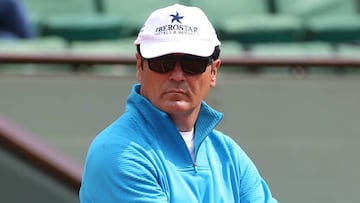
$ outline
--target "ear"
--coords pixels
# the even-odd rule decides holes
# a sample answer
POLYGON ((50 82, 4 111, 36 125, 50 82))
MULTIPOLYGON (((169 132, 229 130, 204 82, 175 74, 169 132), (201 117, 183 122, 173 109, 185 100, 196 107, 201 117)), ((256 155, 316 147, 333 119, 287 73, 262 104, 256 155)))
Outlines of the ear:
POLYGON ((139 53, 136 53, 136 76, 137 80, 141 83, 142 78, 142 74, 143 68, 142 58, 139 53))
POLYGON ((215 87, 216 85, 216 81, 218 70, 219 69, 221 64, 221 60, 219 59, 215 59, 217 60, 213 61, 213 66, 211 70, 211 84, 210 82, 211 87, 215 87))

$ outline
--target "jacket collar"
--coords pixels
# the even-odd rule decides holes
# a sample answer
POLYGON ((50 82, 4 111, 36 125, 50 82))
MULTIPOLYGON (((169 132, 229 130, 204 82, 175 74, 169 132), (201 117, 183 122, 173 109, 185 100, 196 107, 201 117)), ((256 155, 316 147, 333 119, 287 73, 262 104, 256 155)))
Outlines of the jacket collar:
MULTIPOLYGON (((146 122, 148 124, 157 129, 161 127, 161 130, 167 130, 171 129, 178 132, 173 122, 167 114, 157 108, 147 99, 140 94, 140 84, 135 84, 132 89, 131 93, 128 98, 127 103, 127 108, 135 110, 138 116, 141 116, 146 122), (163 125, 159 125, 160 122, 163 125)), ((199 145, 211 131, 219 124, 223 117, 223 114, 215 110, 211 107, 204 101, 202 101, 198 117, 194 127, 195 131, 195 145, 199 145)), ((174 134, 173 132, 169 134, 174 134)))

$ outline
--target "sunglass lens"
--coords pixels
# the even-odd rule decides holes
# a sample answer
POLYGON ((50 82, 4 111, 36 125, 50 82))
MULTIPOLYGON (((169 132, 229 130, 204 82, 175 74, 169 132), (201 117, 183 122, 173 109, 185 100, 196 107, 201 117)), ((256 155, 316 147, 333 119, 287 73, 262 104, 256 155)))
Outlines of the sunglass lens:
POLYGON ((173 60, 167 57, 158 57, 156 58, 148 59, 149 67, 152 70, 156 72, 162 73, 166 73, 170 71, 174 68, 176 61, 177 60, 173 60))
POLYGON ((162 60, 161 64, 163 72, 165 73, 170 71, 174 68, 176 64, 176 60, 174 59, 166 59, 162 60))
POLYGON ((187 56, 182 59, 181 64, 183 71, 189 74, 193 74, 191 75, 203 73, 206 69, 207 65, 209 64, 209 60, 208 58, 192 56, 187 56))

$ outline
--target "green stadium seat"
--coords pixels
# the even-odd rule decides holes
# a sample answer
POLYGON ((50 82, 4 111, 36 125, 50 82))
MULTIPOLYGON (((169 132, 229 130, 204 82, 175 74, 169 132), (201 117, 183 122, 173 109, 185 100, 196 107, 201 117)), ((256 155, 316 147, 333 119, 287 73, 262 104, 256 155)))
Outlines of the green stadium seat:
POLYGON ((176 0, 157 0, 135 1, 131 1, 109 0, 102 0, 103 5, 104 9, 104 14, 111 15, 120 16, 123 21, 123 28, 128 35, 131 36, 137 35, 138 32, 141 28, 147 17, 156 9, 174 4, 180 2, 176 0))
POLYGON ((32 21, 35 22, 38 28, 40 35, 45 36, 50 36, 55 35, 60 36, 69 41, 80 40, 112 39, 121 37, 121 19, 117 17, 102 15, 97 13, 94 0, 65 0, 59 1, 53 0, 49 1, 45 0, 27 0, 26 3, 29 10, 32 21))
MULTIPOLYGON (((329 43, 321 42, 310 42, 302 43, 267 43, 257 44, 252 46, 249 54, 253 57, 279 58, 285 58, 285 59, 289 57, 294 58, 304 59, 319 58, 330 58, 334 56, 335 52, 333 48, 329 43)), ((320 73, 322 74, 327 73, 334 73, 335 69, 331 67, 327 68, 323 67, 303 67, 304 69, 299 70, 304 70, 311 74, 320 73)), ((282 67, 266 67, 262 69, 262 73, 281 74, 288 73, 293 69, 289 69, 282 67)), ((298 68, 296 67, 288 67, 291 68, 298 68)))
POLYGON ((247 44, 259 43, 268 42, 290 42, 299 41, 302 35, 302 25, 301 21, 297 18, 293 16, 275 15, 270 14, 266 15, 249 15, 235 16, 224 21, 220 29, 222 30, 224 39, 228 39, 237 40, 242 43, 247 44))
POLYGON ((240 0, 225 0, 220 3, 214 0, 209 0, 207 1, 198 1, 194 2, 194 5, 198 6, 204 10, 212 21, 219 32, 220 38, 226 40, 236 40, 242 43, 247 44, 262 42, 293 41, 297 40, 297 35, 299 35, 301 26, 300 21, 295 17, 291 15, 275 15, 271 14, 267 1, 240 0))
MULTIPOLYGON (((57 37, 43 37, 45 38, 23 39, 14 41, 0 40, 0 53, 4 53, 8 54, 11 53, 18 54, 35 53, 40 54, 44 53, 48 54, 55 53, 63 53, 67 49, 67 45, 65 41, 61 38, 57 37)), ((30 74, 55 73, 67 73, 71 72, 71 67, 68 65, 41 64, 0 64, 0 73, 6 73, 13 74, 11 73, 30 74)))
POLYGON ((215 27, 219 26, 223 23, 223 19, 230 19, 235 16, 248 15, 260 15, 268 13, 268 9, 267 5, 265 1, 241 0, 225 0, 221 2, 214 0, 208 0, 206 1, 192 1, 192 5, 199 7, 206 13, 208 17, 215 26, 215 27))
POLYGON ((60 36, 70 42, 82 40, 85 41, 99 40, 114 39, 118 39, 128 35, 122 33, 122 20, 117 16, 113 16, 98 14, 93 14, 91 15, 66 15, 52 16, 42 21, 43 25, 43 35, 48 36, 57 35, 55 36, 60 36), (82 19, 80 20, 73 20, 75 19, 82 19))
POLYGON ((61 38, 53 36, 53 37, 34 38, 30 39, 7 40, 0 40, 1 45, 0 46, 0 52, 4 52, 11 53, 13 52, 18 53, 27 53, 35 51, 43 53, 57 53, 61 52, 65 50, 67 46, 66 42, 61 38))
POLYGON ((341 13, 346 13, 350 11, 354 11, 355 8, 353 4, 356 0, 315 0, 317 1, 311 0, 303 0, 299 1, 293 0, 275 0, 276 9, 277 13, 284 14, 291 14, 302 17, 303 19, 310 18, 317 16, 332 16, 341 13))
POLYGON ((292 14, 298 16, 303 20, 306 31, 304 38, 306 40, 321 41, 325 41, 333 43, 353 41, 360 41, 360 15, 357 9, 356 0, 304 0, 300 1, 292 0, 276 0, 277 12, 281 14, 292 14))
POLYGON ((41 0, 25 0, 24 2, 29 12, 30 17, 34 23, 38 26, 40 34, 41 32, 42 20, 46 19, 51 16, 63 15, 72 14, 90 14, 94 13, 94 9, 91 0, 69 0, 57 1, 51 0, 53 1, 41 0))
POLYGON ((120 55, 134 57, 134 65, 125 65, 121 64, 111 65, 94 65, 90 67, 92 73, 102 75, 130 75, 128 74, 134 75, 136 70, 135 65, 135 58, 136 48, 134 44, 135 38, 125 38, 117 40, 107 40, 95 41, 91 42, 77 41, 73 42, 69 48, 70 52, 74 54, 81 54, 101 56, 118 56, 120 55))
POLYGON ((25 0, 24 2, 32 15, 39 16, 46 16, 46 17, 54 15, 61 15, 70 13, 74 14, 75 13, 90 14, 94 12, 95 11, 95 7, 93 1, 94 0, 65 0, 59 1, 37 0, 25 0))
POLYGON ((306 40, 320 40, 332 43, 351 42, 360 42, 360 15, 336 15, 332 16, 320 17, 315 17, 307 20, 305 25, 307 29, 306 40))

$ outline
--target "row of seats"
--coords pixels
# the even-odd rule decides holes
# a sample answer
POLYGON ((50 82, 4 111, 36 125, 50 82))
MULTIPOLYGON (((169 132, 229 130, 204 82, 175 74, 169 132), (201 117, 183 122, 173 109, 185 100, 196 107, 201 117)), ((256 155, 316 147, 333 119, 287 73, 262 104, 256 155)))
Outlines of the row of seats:
POLYGON ((176 3, 198 6, 205 11, 218 31, 221 40, 235 40, 244 44, 267 42, 323 41, 334 43, 354 41, 360 41, 360 5, 359 0, 271 0, 225 0, 220 2, 213 0, 201 1, 179 0, 145 0, 141 1, 99 0, 66 0, 58 1, 36 0, 26 0, 33 22, 38 26, 39 32, 44 36, 55 35, 60 36, 69 41, 84 40, 113 39, 135 36, 147 17, 154 9, 176 3))
MULTIPOLYGON (((338 57, 355 59, 360 55, 360 46, 352 44, 348 44, 342 43, 335 46, 325 42, 307 42, 277 43, 260 43, 247 47, 237 41, 232 41, 224 40, 221 46, 221 56, 225 58, 230 57, 242 56, 272 58, 327 58, 338 57)), ((69 44, 63 39, 58 37, 44 37, 42 38, 14 41, 0 41, 0 53, 32 53, 36 52, 37 54, 68 53, 77 54, 113 56, 122 55, 134 56, 135 61, 135 47, 133 44, 134 38, 128 38, 109 40, 85 41, 75 41, 69 44)), ((0 72, 7 73, 11 73, 18 72, 27 74, 40 73, 72 73, 76 67, 69 65, 26 64, 0 64, 0 72)), ((80 67, 85 70, 100 74, 122 75, 127 74, 133 74, 135 71, 134 65, 96 65, 89 67, 80 67)), ((281 67, 267 67, 261 70, 275 70, 284 72, 285 68, 281 67)), ((240 67, 232 69, 239 71, 250 71, 255 69, 240 67)), ((359 68, 351 68, 348 70, 360 70, 359 68)), ((319 68, 322 70, 331 70, 324 68, 319 68)))

